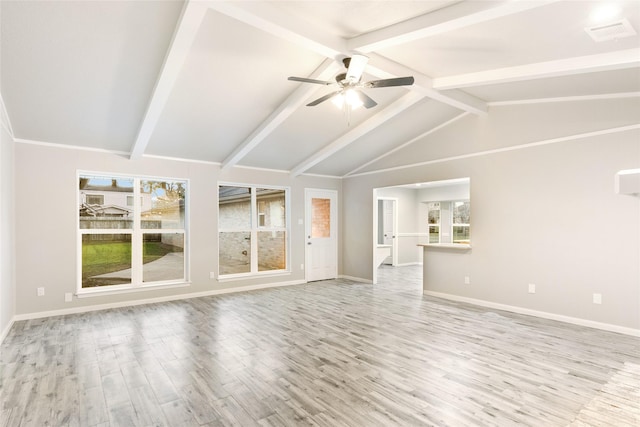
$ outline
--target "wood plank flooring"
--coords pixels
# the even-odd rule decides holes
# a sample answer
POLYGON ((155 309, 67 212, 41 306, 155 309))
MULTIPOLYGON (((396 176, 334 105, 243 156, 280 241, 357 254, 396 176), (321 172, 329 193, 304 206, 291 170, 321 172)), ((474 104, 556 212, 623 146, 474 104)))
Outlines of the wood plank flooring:
POLYGON ((376 287, 342 279, 281 288, 17 322, 0 348, 0 426, 453 426, 640 426, 640 339, 632 337, 422 296, 419 267, 381 268, 376 287))

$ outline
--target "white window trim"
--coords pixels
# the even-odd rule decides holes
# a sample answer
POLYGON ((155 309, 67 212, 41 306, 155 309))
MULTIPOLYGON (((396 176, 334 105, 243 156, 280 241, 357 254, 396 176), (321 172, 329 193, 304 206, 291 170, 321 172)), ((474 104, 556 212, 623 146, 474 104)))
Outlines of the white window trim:
POLYGON ((239 229, 235 228, 223 229, 219 228, 220 208, 219 191, 217 197, 217 218, 218 222, 216 225, 218 235, 217 256, 217 278, 218 282, 232 281, 248 278, 270 276, 287 275, 291 275, 291 230, 290 205, 291 191, 290 187, 284 186, 275 186, 259 184, 250 184, 234 182, 218 181, 217 186, 243 187, 251 189, 251 271, 247 273, 224 274, 220 275, 220 247, 219 232, 247 232, 247 229, 239 229), (286 236, 285 259, 286 269, 263 271, 258 271, 258 262, 257 233, 260 231, 284 231, 286 236), (261 227, 258 225, 257 200, 257 195, 255 190, 259 188, 262 189, 285 190, 285 227, 261 227))
POLYGON ((427 241, 431 244, 438 244, 441 242, 442 234, 441 220, 442 210, 441 203, 443 202, 437 201, 439 202, 428 202, 427 205, 427 241), (437 203, 438 205, 438 222, 434 224, 429 223, 429 210, 430 212, 429 204, 434 204, 437 203), (438 227, 438 242, 431 243, 430 240, 431 238, 430 227, 438 227))
POLYGON ((466 202, 470 204, 470 199, 459 199, 457 200, 452 200, 451 203, 451 228, 450 226, 451 240, 452 244, 458 245, 463 244, 461 245, 465 245, 468 243, 457 243, 453 242, 454 234, 454 227, 467 227, 469 230, 469 241, 471 240, 470 231, 470 223, 455 223, 455 218, 454 207, 456 202, 466 202))
POLYGON ((190 244, 189 231, 190 217, 189 200, 191 188, 189 179, 172 177, 116 173, 99 171, 76 170, 76 217, 77 247, 77 267, 76 271, 77 283, 75 295, 79 298, 94 296, 109 295, 152 290, 162 288, 190 286, 190 244), (125 179, 130 178, 134 180, 133 189, 134 200, 142 200, 139 186, 140 180, 175 181, 182 181, 186 183, 184 229, 141 229, 140 224, 142 203, 138 206, 133 206, 133 229, 80 229, 80 222, 79 207, 82 203, 80 192, 77 187, 80 177, 84 175, 125 179), (114 285, 101 287, 87 288, 82 288, 82 238, 83 234, 131 234, 132 241, 132 276, 130 284, 114 285), (184 234, 184 274, 182 278, 168 281, 146 282, 141 281, 143 271, 142 264, 142 244, 138 248, 133 242, 137 241, 142 242, 142 234, 162 234, 177 233, 184 234), (139 266, 135 261, 139 259, 139 266))

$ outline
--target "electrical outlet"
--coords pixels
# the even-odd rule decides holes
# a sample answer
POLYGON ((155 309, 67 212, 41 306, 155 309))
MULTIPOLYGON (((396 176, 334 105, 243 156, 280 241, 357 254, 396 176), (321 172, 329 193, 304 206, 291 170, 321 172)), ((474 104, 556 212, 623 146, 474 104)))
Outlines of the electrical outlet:
POLYGON ((304 264, 300 264, 300 270, 304 270, 304 264))
POLYGON ((470 283, 470 278, 469 276, 465 276, 464 279, 464 284, 469 285, 470 283))
POLYGON ((598 293, 594 293, 593 296, 593 303, 596 304, 602 304, 602 295, 598 293))
POLYGON ((215 272, 210 272, 210 279, 215 279, 215 272))
POLYGON ((71 302, 72 300, 72 293, 65 293, 65 302, 71 302))
POLYGON ((531 284, 528 284, 528 292, 532 294, 536 293, 536 286, 537 285, 529 283, 531 284))
POLYGON ((37 296, 44 296, 45 294, 45 288, 43 287, 38 287, 37 290, 37 296))

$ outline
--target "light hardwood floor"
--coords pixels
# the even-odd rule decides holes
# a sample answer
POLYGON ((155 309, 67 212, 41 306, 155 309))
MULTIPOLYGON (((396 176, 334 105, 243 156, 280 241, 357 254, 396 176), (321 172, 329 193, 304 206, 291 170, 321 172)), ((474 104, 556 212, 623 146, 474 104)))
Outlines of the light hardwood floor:
POLYGON ((419 267, 387 268, 381 268, 378 286, 337 280, 281 288, 17 322, 0 348, 0 426, 255 426, 511 426, 640 426, 640 339, 632 337, 423 296, 420 289, 419 267))

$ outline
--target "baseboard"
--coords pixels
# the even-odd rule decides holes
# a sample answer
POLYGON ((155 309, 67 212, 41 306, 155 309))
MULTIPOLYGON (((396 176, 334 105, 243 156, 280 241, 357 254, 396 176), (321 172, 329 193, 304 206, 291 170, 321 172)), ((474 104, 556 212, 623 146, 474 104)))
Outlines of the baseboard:
POLYGON ((578 318, 551 313, 498 303, 494 303, 489 301, 471 298, 450 294, 424 290, 422 294, 436 297, 490 308, 552 320, 613 332, 619 333, 636 337, 640 337, 640 329, 636 329, 578 318))
POLYGON ((13 321, 27 320, 57 316, 83 313, 108 309, 125 307, 172 301, 203 297, 217 295, 241 292, 280 287, 298 285, 308 283, 303 280, 297 280, 295 281, 281 282, 266 284, 251 285, 247 286, 221 289, 199 292, 138 300, 87 306, 41 312, 14 315, 13 321))
POLYGON ((420 267, 423 263, 418 261, 418 262, 400 263, 396 264, 395 268, 396 267, 400 267, 411 266, 420 265, 420 267))
POLYGON ((0 346, 4 341, 4 340, 8 334, 12 327, 16 319, 15 320, 15 315, 9 322, 7 326, 0 334, 0 346))
POLYGON ((363 283, 371 284, 373 283, 372 280, 368 279, 361 278, 352 276, 344 275, 339 275, 338 278, 350 280, 363 283))

